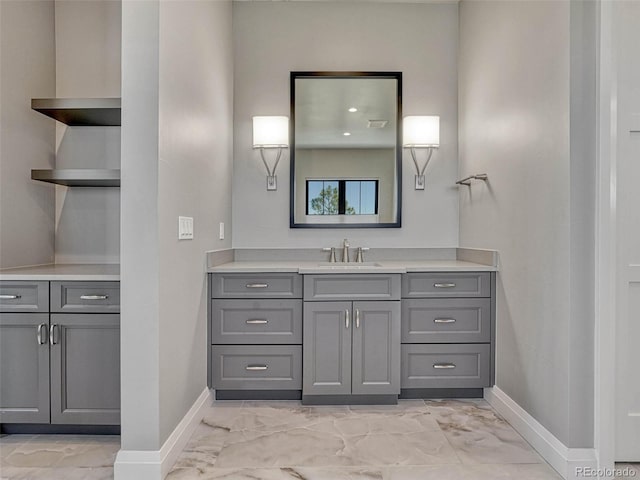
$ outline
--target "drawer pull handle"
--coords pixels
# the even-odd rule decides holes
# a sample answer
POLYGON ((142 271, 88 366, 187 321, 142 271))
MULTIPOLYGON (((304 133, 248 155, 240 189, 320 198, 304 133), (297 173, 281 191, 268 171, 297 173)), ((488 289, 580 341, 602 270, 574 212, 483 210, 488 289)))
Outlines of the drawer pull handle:
POLYGON ((265 283, 255 283, 251 284, 246 284, 246 288, 254 288, 259 289, 268 288, 269 285, 265 283))
POLYGON ((266 365, 249 365, 244 368, 248 371, 264 371, 268 369, 268 366, 266 365))
POLYGON ((37 341, 39 345, 45 345, 47 342, 44 338, 42 333, 44 328, 45 332, 46 331, 47 323, 43 323, 38 326, 37 331, 37 341))
POLYGON ((455 288, 457 284, 453 283, 435 283, 434 286, 436 288, 455 288))
POLYGON ((109 296, 107 295, 81 295, 80 298, 82 300, 105 300, 109 298, 109 296))
POLYGON ((456 365, 452 363, 437 363, 433 365, 434 370, 435 369, 455 369, 456 367, 456 365))
POLYGON ((456 321, 456 319, 452 318, 436 318, 435 320, 434 318, 434 323, 439 324, 446 324, 455 323, 456 321))
POLYGON ((11 300, 20 299, 21 297, 21 295, 8 294, 2 294, 1 296, 0 294, 0 299, 5 300, 11 300))
POLYGON ((248 324, 267 324, 268 322, 268 320, 264 319, 250 319, 245 321, 248 324))
POLYGON ((345 312, 345 328, 348 329, 349 329, 350 319, 350 313, 349 309, 346 309, 345 312))
POLYGON ((50 345, 56 345, 57 343, 56 339, 55 338, 55 333, 57 326, 57 324, 53 324, 50 326, 49 335, 49 341, 50 345))

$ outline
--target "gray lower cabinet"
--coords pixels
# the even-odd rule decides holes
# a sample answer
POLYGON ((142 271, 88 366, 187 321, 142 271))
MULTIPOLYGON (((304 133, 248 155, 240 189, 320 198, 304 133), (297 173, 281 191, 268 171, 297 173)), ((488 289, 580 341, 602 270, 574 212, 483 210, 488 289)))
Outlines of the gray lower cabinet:
POLYGON ((3 313, 0 317, 0 423, 49 423, 50 415, 49 389, 50 373, 48 336, 49 322, 49 313, 28 314, 24 313, 3 313))
POLYGON ((400 393, 400 301, 356 301, 354 302, 305 302, 303 320, 303 395, 396 395, 400 393))
POLYGON ((62 424, 116 425, 120 423, 120 320, 118 314, 51 314, 51 424, 62 424))
POLYGON ((209 383, 218 399, 255 399, 260 398, 283 399, 299 399, 302 385, 302 277, 296 273, 272 273, 211 274, 209 281, 211 298, 209 312, 209 383))
POLYGON ((402 395, 406 397, 426 397, 433 395, 478 396, 483 388, 493 385, 495 321, 495 272, 427 272, 402 275, 402 376, 401 381, 402 395))
POLYGON ((119 311, 119 282, 23 282, 1 281, 0 288, 3 296, 0 311, 0 423, 9 424, 106 425, 120 425, 120 318, 118 313, 88 313, 119 311), (64 310, 70 305, 74 313, 55 313, 56 310, 64 310))

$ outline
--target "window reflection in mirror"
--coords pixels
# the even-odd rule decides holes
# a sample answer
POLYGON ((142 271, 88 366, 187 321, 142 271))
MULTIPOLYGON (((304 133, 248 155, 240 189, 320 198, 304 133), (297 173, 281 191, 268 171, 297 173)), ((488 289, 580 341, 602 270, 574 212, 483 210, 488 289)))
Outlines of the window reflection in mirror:
POLYGON ((353 228, 358 227, 400 227, 400 221, 400 123, 401 73, 371 73, 291 72, 292 99, 291 200, 291 227, 353 228))

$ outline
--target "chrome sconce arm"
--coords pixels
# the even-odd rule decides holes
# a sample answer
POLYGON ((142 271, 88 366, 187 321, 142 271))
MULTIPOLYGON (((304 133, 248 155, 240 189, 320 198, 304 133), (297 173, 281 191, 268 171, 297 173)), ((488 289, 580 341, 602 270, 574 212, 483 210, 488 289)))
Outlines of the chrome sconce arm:
POLYGON ((277 181, 276 170, 282 155, 283 148, 288 148, 287 145, 280 145, 278 146, 259 146, 253 147, 260 150, 260 155, 267 172, 267 190, 277 190, 277 181), (273 167, 270 167, 265 155, 265 149, 273 149, 277 147, 277 151, 275 161, 273 167))
POLYGON ((409 148, 415 167, 416 171, 415 182, 415 190, 425 190, 425 177, 424 173, 432 157, 433 153, 437 146, 415 146, 409 145, 405 148, 409 148), (425 149, 427 152, 426 161, 422 167, 420 167, 418 162, 416 148, 425 149))

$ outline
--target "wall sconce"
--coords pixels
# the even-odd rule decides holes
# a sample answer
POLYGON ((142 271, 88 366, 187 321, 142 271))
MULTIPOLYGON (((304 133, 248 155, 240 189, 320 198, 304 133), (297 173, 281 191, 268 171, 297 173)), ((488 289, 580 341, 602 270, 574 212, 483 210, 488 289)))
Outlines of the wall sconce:
POLYGON ((405 116, 403 123, 403 147, 410 149, 411 155, 416 169, 415 186, 416 190, 425 190, 425 178, 424 173, 431 159, 434 149, 439 148, 440 141, 439 136, 439 116, 405 116), (427 157, 424 166, 420 167, 418 163, 416 149, 422 149, 427 150, 427 157))
POLYGON ((260 155, 267 171, 267 190, 277 190, 277 178, 275 174, 278 164, 280 160, 283 148, 288 148, 289 142, 288 116, 253 116, 253 149, 260 149, 260 155), (265 158, 265 149, 277 149, 276 159, 272 169, 265 158))

